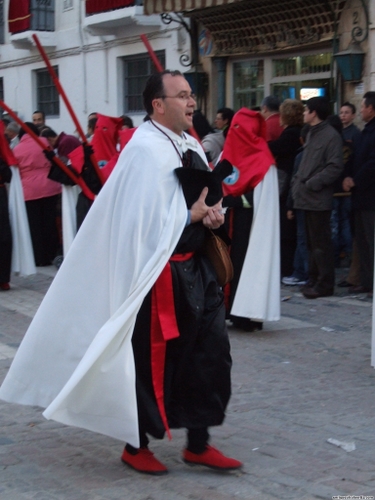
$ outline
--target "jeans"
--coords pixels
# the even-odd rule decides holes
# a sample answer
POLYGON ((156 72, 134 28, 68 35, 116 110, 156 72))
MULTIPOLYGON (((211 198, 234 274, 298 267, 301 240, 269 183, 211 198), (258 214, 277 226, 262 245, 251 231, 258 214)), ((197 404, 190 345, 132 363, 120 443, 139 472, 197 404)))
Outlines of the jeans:
POLYGON ((297 236, 297 243, 293 263, 293 271, 292 276, 302 281, 307 281, 308 277, 308 253, 306 236, 305 217, 303 210, 296 209, 294 212, 296 220, 297 236))

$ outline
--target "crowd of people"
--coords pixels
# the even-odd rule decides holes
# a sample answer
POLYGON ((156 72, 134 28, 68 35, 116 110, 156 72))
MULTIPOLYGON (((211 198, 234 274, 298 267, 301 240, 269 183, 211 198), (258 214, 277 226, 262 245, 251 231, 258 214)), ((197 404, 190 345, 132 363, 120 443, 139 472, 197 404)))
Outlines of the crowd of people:
MULTIPOLYGON (((187 442, 181 458, 190 465, 202 465, 223 471, 239 469, 243 463, 220 452, 210 442, 209 427, 222 424, 231 391, 231 361, 227 322, 246 331, 260 331, 264 321, 277 321, 280 317, 280 284, 299 285, 307 300, 333 295, 335 284, 335 267, 345 251, 351 262, 349 276, 339 286, 349 286, 349 292, 372 294, 374 250, 375 91, 364 94, 360 112, 365 126, 361 133, 353 123, 357 109, 350 103, 343 103, 339 116, 332 115, 329 101, 323 97, 313 97, 304 104, 292 98, 280 103, 275 96, 265 97, 259 110, 219 108, 213 127, 198 109, 189 85, 180 72, 165 71, 151 76, 142 95, 148 119, 136 130, 125 117, 113 118, 98 114, 89 116, 87 140, 83 144, 74 136, 55 132, 45 124, 43 113, 36 112, 27 127, 41 137, 46 149, 37 146, 25 129, 21 129, 11 155, 5 155, 0 166, 1 235, 9 238, 11 231, 4 218, 6 202, 4 183, 12 182, 9 168, 14 160, 20 171, 36 265, 50 264, 64 238, 57 230, 56 208, 61 189, 82 187, 81 202, 76 204, 76 224, 80 227, 62 266, 26 334, 0 391, 3 400, 45 407, 45 417, 105 434, 126 442, 121 458, 127 466, 146 474, 165 474, 168 468, 149 451, 149 436, 161 438, 173 428, 187 428, 187 442), (228 244, 233 263, 233 281, 221 285, 206 248, 210 234, 220 235, 228 244), (189 133, 194 125, 199 141, 189 133), (86 192, 78 180, 85 182, 86 192), (68 170, 61 169, 61 160, 68 170)), ((8 275, 0 274, 3 291, 9 287, 8 275)))
MULTIPOLYGON (((90 158, 94 154, 94 159, 107 176, 116 163, 120 151, 129 139, 124 138, 124 131, 134 128, 132 120, 126 116, 115 118, 93 113, 88 116, 87 135, 84 139, 63 132, 57 133, 45 123, 45 114, 37 109, 32 116, 32 121, 25 122, 23 126, 7 118, 2 119, 2 136, 6 138, 7 144, 3 142, 2 150, 0 154, 2 161, 1 173, 2 201, 0 216, 1 251, 3 255, 0 259, 0 290, 10 290, 10 281, 13 261, 18 260, 14 256, 16 238, 12 237, 12 233, 18 233, 20 223, 31 243, 33 261, 36 267, 54 264, 59 267, 76 233, 83 221, 95 197, 99 192, 102 185, 90 158), (5 183, 12 186, 19 180, 13 175, 13 184, 11 167, 16 168, 20 178, 27 219, 26 225, 10 215, 14 212, 13 199, 8 203, 8 195, 5 183), (92 197, 77 189, 77 180, 68 175, 70 171, 83 181, 92 197), (69 171, 64 172, 58 162, 62 161, 69 171), (37 136, 41 142, 36 142, 33 136, 37 136)), ((36 271, 28 266, 30 272, 36 271)))

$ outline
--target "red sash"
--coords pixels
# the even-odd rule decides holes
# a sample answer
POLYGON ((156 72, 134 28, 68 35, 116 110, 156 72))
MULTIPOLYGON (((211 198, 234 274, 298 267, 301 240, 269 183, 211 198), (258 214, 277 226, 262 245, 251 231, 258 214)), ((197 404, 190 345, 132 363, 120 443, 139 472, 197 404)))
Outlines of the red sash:
MULTIPOLYGON (((152 379, 156 400, 161 417, 169 439, 172 438, 168 424, 164 403, 164 373, 165 363, 166 341, 179 337, 179 334, 174 305, 173 287, 170 263, 168 262, 153 287, 152 292, 151 321, 151 333, 150 337, 151 345, 151 365, 152 379)), ((186 253, 184 254, 176 254, 171 257, 169 261, 186 261, 193 257, 194 253, 186 253)))

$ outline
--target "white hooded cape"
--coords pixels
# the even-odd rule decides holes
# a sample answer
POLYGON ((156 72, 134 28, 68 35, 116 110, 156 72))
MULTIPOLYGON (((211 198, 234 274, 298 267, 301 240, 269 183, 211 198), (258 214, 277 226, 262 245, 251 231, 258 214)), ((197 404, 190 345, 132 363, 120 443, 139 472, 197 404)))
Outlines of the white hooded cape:
POLYGON ((12 178, 9 187, 8 200, 10 221, 12 236, 12 247, 11 270, 13 273, 25 276, 36 274, 36 270, 30 232, 22 186, 19 170, 17 166, 11 166, 12 178))
POLYGON ((231 314, 260 321, 275 321, 280 319, 280 245, 279 222, 279 191, 276 167, 272 165, 261 182, 254 188, 254 212, 248 247, 232 307, 231 314))
MULTIPOLYGON (((66 257, 27 332, 0 391, 0 398, 7 401, 47 407, 44 413, 46 418, 98 432, 139 446, 135 383, 135 373, 131 339, 137 313, 145 296, 155 282, 175 248, 186 223, 187 209, 182 190, 173 171, 181 162, 170 140, 148 122, 140 126, 121 154, 117 165, 91 208, 66 257)), ((186 148, 181 138, 169 131, 169 135, 180 150, 186 148)), ((190 137, 188 147, 199 151, 204 159, 204 154, 197 142, 190 137)))

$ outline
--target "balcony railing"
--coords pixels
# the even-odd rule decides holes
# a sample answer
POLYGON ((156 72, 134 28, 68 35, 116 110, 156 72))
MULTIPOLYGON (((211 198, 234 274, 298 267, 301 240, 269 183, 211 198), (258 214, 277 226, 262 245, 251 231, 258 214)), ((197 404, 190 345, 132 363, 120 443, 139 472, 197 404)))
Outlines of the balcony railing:
POLYGON ((29 30, 42 31, 54 31, 55 27, 55 0, 29 0, 31 1, 10 0, 9 7, 9 16, 8 20, 9 24, 9 32, 12 34, 18 33, 29 30))
POLYGON ((86 15, 91 15, 116 10, 127 7, 139 6, 143 5, 143 0, 86 0, 86 15))

